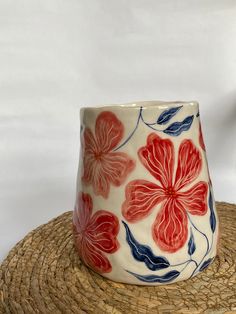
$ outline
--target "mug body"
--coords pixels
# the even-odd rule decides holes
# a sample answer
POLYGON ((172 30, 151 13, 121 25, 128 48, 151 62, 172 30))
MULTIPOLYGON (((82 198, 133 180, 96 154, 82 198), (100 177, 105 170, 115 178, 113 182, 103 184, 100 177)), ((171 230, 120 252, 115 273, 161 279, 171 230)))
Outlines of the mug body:
POLYGON ((142 285, 151 285, 168 284, 193 277, 210 265, 216 254, 218 234, 218 221, 208 168, 205 147, 202 135, 198 102, 170 102, 152 101, 109 106, 81 108, 81 144, 79 168, 78 173, 76 202, 73 214, 73 226, 75 246, 80 257, 85 264, 99 274, 114 281, 142 285))

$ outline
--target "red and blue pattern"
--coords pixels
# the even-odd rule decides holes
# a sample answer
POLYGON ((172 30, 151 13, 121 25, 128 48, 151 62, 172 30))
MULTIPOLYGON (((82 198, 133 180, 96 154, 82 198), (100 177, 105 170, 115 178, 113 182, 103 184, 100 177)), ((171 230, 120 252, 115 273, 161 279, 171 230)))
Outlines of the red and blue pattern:
MULTIPOLYGON (((125 140, 121 142, 124 135, 124 126, 114 113, 106 110, 97 116, 94 132, 89 128, 85 128, 82 133, 83 167, 82 182, 86 185, 91 186, 95 195, 108 199, 111 186, 118 187, 124 184, 130 173, 134 170, 136 162, 128 154, 118 151, 129 142, 141 123, 142 123, 153 131, 148 135, 145 146, 139 148, 137 155, 139 161, 153 179, 149 181, 141 178, 127 182, 125 189, 125 197, 121 210, 123 216, 126 221, 122 221, 125 229, 127 243, 130 249, 131 254, 136 262, 143 263, 149 271, 156 272, 153 274, 141 275, 125 269, 129 274, 146 283, 167 283, 176 279, 190 263, 194 262, 195 266, 190 277, 203 270, 212 262, 213 258, 209 257, 213 243, 213 235, 216 229, 216 218, 214 208, 211 183, 199 179, 203 164, 202 155, 205 159, 205 147, 202 135, 201 126, 199 120, 199 145, 195 146, 191 139, 185 139, 179 144, 177 155, 171 137, 175 137, 189 130, 195 117, 194 115, 188 116, 181 121, 169 122, 181 110, 182 106, 164 110, 154 123, 144 120, 143 108, 140 107, 136 124, 133 130, 125 140), (127 222, 134 224, 147 218, 154 210, 156 213, 155 218, 150 226, 152 237, 161 252, 174 253, 185 247, 190 258, 178 264, 172 264, 162 255, 155 255, 151 247, 143 243, 138 243, 127 222), (207 235, 196 226, 192 217, 205 215, 210 208, 209 224, 212 234, 211 241, 207 235), (195 241, 196 232, 204 239, 206 244, 206 251, 201 260, 197 262, 194 258, 197 247, 195 241), (161 275, 155 273, 164 269, 168 271, 161 275), (171 138, 162 138, 164 134, 171 138), (162 137, 156 134, 163 133, 162 137)), ((119 231, 119 218, 109 211, 100 209, 93 214, 93 204, 91 195, 79 192, 73 216, 73 224, 76 247, 81 258, 89 267, 100 273, 108 273, 112 271, 112 266, 108 256, 118 251, 120 245, 117 239, 119 231)))
POLYGON ((157 205, 161 204, 161 207, 152 226, 152 234, 154 240, 161 250, 173 253, 183 247, 188 237, 188 220, 187 213, 201 216, 206 214, 207 210, 207 201, 208 183, 200 181, 192 185, 200 173, 202 166, 202 161, 200 151, 196 148, 191 140, 183 140, 179 147, 177 166, 175 177, 174 175, 175 159, 174 145, 170 139, 163 139, 154 133, 152 133, 148 136, 146 146, 140 148, 138 152, 139 158, 141 162, 158 183, 141 179, 130 181, 126 187, 126 199, 122 206, 122 213, 128 222, 137 222, 143 219, 149 215, 157 205))

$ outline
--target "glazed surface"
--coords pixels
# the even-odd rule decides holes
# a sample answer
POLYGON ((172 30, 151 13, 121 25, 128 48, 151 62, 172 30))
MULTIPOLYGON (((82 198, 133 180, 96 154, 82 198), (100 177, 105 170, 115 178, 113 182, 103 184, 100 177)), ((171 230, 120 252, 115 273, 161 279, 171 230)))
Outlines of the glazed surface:
POLYGON ((75 242, 78 253, 86 265, 104 276, 113 280, 127 283, 153 285, 166 284, 193 277, 211 264, 216 254, 218 231, 218 221, 207 163, 205 147, 202 134, 198 102, 154 102, 140 102, 126 105, 85 108, 81 110, 81 147, 80 162, 77 181, 77 195, 73 218, 75 242))

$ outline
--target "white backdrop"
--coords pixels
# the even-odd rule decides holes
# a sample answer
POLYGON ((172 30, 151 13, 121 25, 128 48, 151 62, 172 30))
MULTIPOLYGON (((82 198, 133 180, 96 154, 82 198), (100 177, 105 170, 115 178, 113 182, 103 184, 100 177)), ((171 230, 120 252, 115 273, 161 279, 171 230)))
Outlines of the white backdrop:
POLYGON ((79 149, 79 106, 84 105, 127 102, 138 100, 199 100, 201 117, 216 200, 236 202, 236 10, 236 0, 184 0, 180 1, 174 0, 85 0, 24 0, 15 1, 0 0, 0 260, 4 258, 11 247, 32 229, 65 211, 72 209, 74 204, 76 175, 79 149))

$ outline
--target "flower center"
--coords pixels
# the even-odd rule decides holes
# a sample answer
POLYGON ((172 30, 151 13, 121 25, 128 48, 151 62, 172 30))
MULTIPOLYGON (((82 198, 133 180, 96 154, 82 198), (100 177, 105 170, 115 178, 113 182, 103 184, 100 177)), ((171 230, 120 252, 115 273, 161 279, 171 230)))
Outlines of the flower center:
POLYGON ((99 151, 98 152, 94 152, 94 156, 96 160, 101 160, 103 155, 103 152, 99 151))
POLYGON ((87 235, 87 230, 85 226, 83 229, 81 229, 79 234, 80 238, 81 241, 85 239, 86 239, 87 235))
POLYGON ((177 196, 176 192, 173 187, 168 187, 165 191, 166 196, 173 198, 176 198, 177 196))

